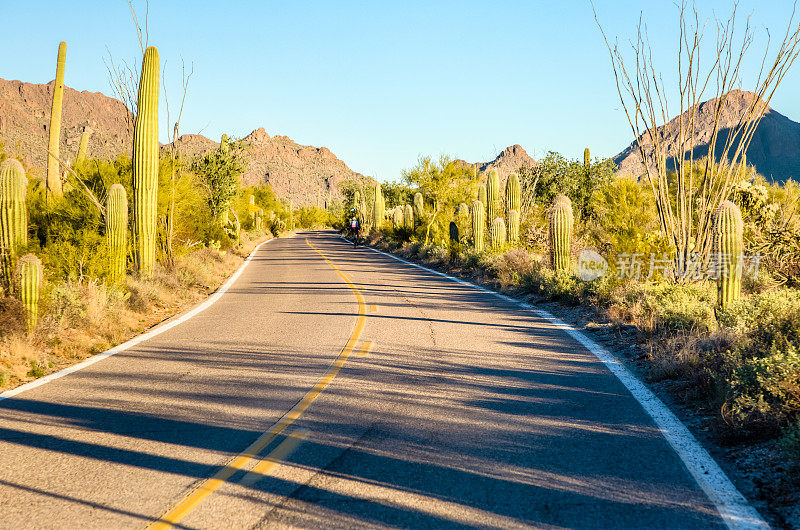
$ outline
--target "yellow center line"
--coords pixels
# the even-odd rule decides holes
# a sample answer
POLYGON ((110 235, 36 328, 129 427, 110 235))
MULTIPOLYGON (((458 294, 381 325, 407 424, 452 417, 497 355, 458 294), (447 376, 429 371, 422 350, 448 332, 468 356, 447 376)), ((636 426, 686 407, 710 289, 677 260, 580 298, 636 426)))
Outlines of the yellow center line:
POLYGON ((371 341, 363 341, 361 347, 357 353, 358 356, 362 357, 367 355, 372 349, 374 345, 375 344, 371 341))
POLYGON ((308 431, 303 430, 292 433, 271 452, 248 472, 238 483, 244 486, 250 486, 256 483, 262 478, 276 465, 282 460, 286 458, 308 435, 308 431))
POLYGON ((354 293, 358 302, 358 319, 354 329, 347 343, 328 371, 306 395, 270 429, 263 434, 240 454, 234 457, 211 477, 202 482, 163 516, 150 524, 147 528, 154 529, 162 529, 169 528, 187 515, 208 496, 238 471, 242 469, 304 412, 336 376, 353 350, 364 328, 366 319, 366 305, 362 294, 351 280, 329 259, 306 239, 306 243, 326 261, 348 285, 354 293))

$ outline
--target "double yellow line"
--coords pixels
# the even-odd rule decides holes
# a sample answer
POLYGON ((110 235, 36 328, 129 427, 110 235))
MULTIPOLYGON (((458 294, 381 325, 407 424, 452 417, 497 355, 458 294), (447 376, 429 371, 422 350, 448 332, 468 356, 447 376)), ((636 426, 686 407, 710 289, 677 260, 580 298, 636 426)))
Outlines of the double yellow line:
MULTIPOLYGON (((263 434, 241 453, 230 460, 212 476, 199 484, 163 516, 146 527, 153 529, 166 529, 176 524, 187 515, 208 496, 238 471, 242 469, 303 413, 336 376, 352 352, 364 328, 366 319, 366 306, 363 296, 355 284, 329 259, 306 239, 307 245, 320 255, 337 273, 353 292, 358 302, 358 319, 347 343, 327 372, 313 388, 288 412, 270 429, 263 434)), ((272 468, 276 460, 284 456, 289 446, 285 445, 291 438, 290 437, 254 467, 252 473, 264 472, 272 468)))

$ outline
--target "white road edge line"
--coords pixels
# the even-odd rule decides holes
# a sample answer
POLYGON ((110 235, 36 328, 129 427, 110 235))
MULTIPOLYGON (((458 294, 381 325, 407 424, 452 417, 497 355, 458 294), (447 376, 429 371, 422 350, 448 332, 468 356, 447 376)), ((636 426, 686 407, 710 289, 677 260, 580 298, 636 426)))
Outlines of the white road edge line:
POLYGON ((546 311, 534 307, 529 304, 472 283, 403 259, 388 253, 369 247, 363 247, 374 252, 445 278, 465 286, 485 292, 503 300, 514 303, 539 315, 566 332, 580 343, 606 365, 613 374, 618 378, 655 422, 669 443, 679 456, 690 473, 704 492, 714 504, 728 527, 737 530, 770 528, 767 523, 738 490, 714 459, 700 444, 688 429, 656 395, 650 390, 611 353, 578 330, 546 311))
POLYGON ((92 365, 104 359, 127 350, 168 330, 188 320, 207 309, 226 293, 243 272, 258 250, 264 245, 276 238, 272 238, 257 245, 236 272, 211 296, 188 312, 176 318, 171 319, 156 326, 148 331, 110 349, 95 355, 81 362, 7 391, 0 393, 0 401, 10 398, 24 392, 43 385, 92 365))

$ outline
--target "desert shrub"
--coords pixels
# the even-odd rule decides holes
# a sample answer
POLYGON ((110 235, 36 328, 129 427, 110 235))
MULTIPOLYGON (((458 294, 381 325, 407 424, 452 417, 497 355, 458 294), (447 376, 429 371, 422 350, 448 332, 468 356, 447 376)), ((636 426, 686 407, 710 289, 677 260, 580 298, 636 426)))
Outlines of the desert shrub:
POLYGON ((723 402, 726 420, 730 425, 752 432, 761 431, 770 432, 789 421, 797 421, 800 416, 800 292, 788 288, 766 292, 740 301, 720 315, 720 323, 738 332, 738 340, 728 348, 710 351, 706 361, 714 367, 713 376, 719 400, 723 402))
POLYGON ((591 197, 590 206, 592 216, 586 223, 587 237, 591 246, 595 247, 612 262, 615 255, 622 253, 641 253, 646 257, 653 253, 666 252, 669 248, 668 242, 659 234, 659 223, 652 191, 634 180, 626 177, 618 177, 600 186, 591 197))
POLYGON ((518 170, 523 194, 523 203, 529 207, 535 204, 544 205, 549 205, 558 194, 565 194, 571 199, 577 217, 588 218, 592 212, 591 198, 595 191, 600 187, 611 180, 616 166, 611 159, 595 160, 587 169, 581 160, 569 160, 558 153, 551 151, 533 167, 523 167, 518 170))
POLYGON ((504 252, 490 255, 486 264, 486 270, 492 278, 496 280, 501 290, 511 287, 516 287, 521 284, 523 276, 532 274, 536 270, 541 267, 541 260, 537 261, 534 257, 524 249, 513 248, 504 252))
POLYGON ((0 295, 0 338, 11 334, 24 332, 26 323, 26 319, 24 309, 21 302, 15 297, 0 295))
POLYGON ((788 425, 783 431, 781 439, 781 444, 784 451, 790 458, 800 463, 800 422, 799 422, 788 425))

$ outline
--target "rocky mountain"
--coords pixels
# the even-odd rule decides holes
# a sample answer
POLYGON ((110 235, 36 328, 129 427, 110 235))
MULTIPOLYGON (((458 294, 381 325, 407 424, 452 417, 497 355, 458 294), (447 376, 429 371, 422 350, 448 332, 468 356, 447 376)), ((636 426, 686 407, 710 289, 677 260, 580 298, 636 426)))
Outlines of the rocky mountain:
MULTIPOLYGON (((800 178, 800 124, 768 107, 755 132, 747 151, 747 163, 754 166, 758 172, 771 180, 784 181, 788 178, 800 178)), ((736 90, 729 93, 726 98, 720 122, 722 128, 717 139, 717 149, 721 151, 728 133, 737 123, 755 97, 755 93, 736 90)), ((696 110, 697 131, 692 142, 695 158, 700 158, 707 155, 712 133, 713 118, 718 100, 712 99, 699 104, 696 110)), ((619 172, 639 177, 646 171, 639 151, 637 140, 613 159, 619 166, 619 172)), ((676 158, 680 155, 678 148, 679 116, 658 128, 658 135, 667 149, 668 158, 667 163, 669 168, 674 168, 676 158)), ((646 136, 643 141, 646 148, 653 144, 646 136)), ((684 113, 684 120, 690 115, 690 110, 684 113)))
MULTIPOLYGON (((270 136, 263 127, 255 130, 243 139, 250 159, 246 173, 242 177, 243 185, 269 184, 280 197, 293 200, 296 205, 315 205, 324 206, 329 194, 334 199, 341 198, 340 187, 341 183, 347 180, 370 179, 352 170, 327 148, 300 145, 284 135, 270 136)), ((201 135, 183 135, 176 142, 183 155, 194 156, 215 149, 219 144, 201 135)))
MULTIPOLYGON (((325 147, 302 146, 285 136, 271 136, 261 127, 246 137, 250 162, 242 180, 244 186, 268 182, 279 197, 294 200, 295 205, 323 205, 329 196, 336 199, 341 197, 340 184, 347 179, 367 179, 362 175, 352 170, 325 147)), ((91 132, 88 153, 91 157, 111 159, 123 153, 130 153, 132 136, 129 126, 129 114, 122 102, 99 93, 85 91, 81 92, 65 87, 62 112, 61 157, 73 161, 76 155, 81 135, 85 128, 91 132)), ((40 176, 45 173, 53 83, 35 84, 0 79, 0 140, 9 154, 20 158, 40 176)), ((200 135, 187 134, 180 137, 177 142, 184 156, 193 156, 215 148, 220 144, 200 135)))
POLYGON ((506 148, 491 161, 485 162, 471 163, 458 159, 457 162, 470 166, 475 166, 479 172, 487 172, 495 168, 503 181, 511 173, 517 172, 521 166, 525 166, 534 167, 536 163, 519 144, 515 144, 506 148))
MULTIPOLYGON (((129 130, 128 111, 121 102, 98 93, 85 91, 81 92, 65 87, 63 101, 60 157, 74 161, 82 132, 86 129, 91 133, 88 151, 90 156, 109 159, 131 150, 131 136, 129 130)), ((0 141, 4 143, 7 152, 22 159, 41 173, 45 172, 49 131, 48 132, 54 82, 46 84, 34 84, 0 79, 0 141)))

